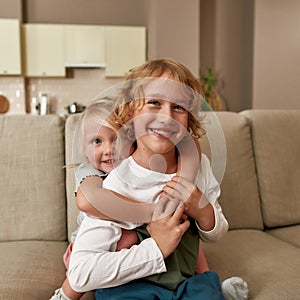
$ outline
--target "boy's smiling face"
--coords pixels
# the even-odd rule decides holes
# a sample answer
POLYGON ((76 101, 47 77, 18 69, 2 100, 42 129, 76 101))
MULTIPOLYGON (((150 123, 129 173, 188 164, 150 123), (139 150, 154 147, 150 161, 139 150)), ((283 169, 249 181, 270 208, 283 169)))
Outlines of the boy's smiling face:
POLYGON ((176 81, 168 79, 167 77, 160 77, 158 78, 154 78, 144 85, 143 92, 144 92, 145 102, 142 108, 134 111, 133 120, 134 128, 138 146, 140 146, 150 154, 162 154, 175 153, 175 145, 185 136, 188 123, 188 108, 189 100, 187 91, 182 84, 176 81))

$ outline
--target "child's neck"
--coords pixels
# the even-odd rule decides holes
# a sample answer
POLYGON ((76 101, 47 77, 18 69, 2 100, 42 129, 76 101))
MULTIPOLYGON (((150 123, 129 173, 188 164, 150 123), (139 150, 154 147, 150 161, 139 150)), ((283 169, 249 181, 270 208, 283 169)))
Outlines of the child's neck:
POLYGON ((164 154, 150 154, 142 153, 137 149, 132 155, 132 156, 136 163, 143 167, 157 172, 169 174, 172 174, 177 172, 177 159, 174 151, 164 154))

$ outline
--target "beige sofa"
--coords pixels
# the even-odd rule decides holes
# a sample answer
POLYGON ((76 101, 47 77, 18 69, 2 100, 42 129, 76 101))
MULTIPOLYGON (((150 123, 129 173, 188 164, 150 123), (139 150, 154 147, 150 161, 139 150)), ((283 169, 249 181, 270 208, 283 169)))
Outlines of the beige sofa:
MULTIPOLYGON (((211 269, 216 270, 222 279, 232 276, 241 276, 248 282, 250 290, 250 299, 261 300, 293 300, 300 299, 300 173, 300 111, 253 111, 239 113, 223 112, 217 114, 223 129, 227 148, 227 156, 225 173, 222 183, 222 194, 220 202, 230 225, 230 231, 222 240, 214 244, 204 244, 204 249, 211 269)), ((74 170, 62 167, 72 162, 72 140, 79 115, 73 115, 66 120, 54 115, 41 116, 19 115, 12 116, 2 115, 0 119, 0 179, 1 203, 0 234, 0 300, 40 300, 49 298, 65 277, 65 270, 62 260, 62 256, 67 246, 67 239, 76 226, 76 210, 74 198, 74 170)), ((211 151, 205 138, 202 143, 203 151, 210 155, 211 151)), ((93 299, 93 294, 89 293, 85 298, 93 299)))

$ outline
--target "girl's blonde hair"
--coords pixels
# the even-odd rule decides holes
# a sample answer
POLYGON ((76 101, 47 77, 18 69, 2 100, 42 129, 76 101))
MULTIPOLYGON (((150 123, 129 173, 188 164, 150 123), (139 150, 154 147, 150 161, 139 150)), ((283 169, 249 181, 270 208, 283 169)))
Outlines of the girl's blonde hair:
POLYGON ((126 80, 124 84, 116 98, 114 111, 117 122, 123 125, 130 120, 133 111, 137 109, 141 109, 144 104, 143 85, 154 78, 158 78, 165 74, 169 75, 170 79, 180 82, 185 90, 189 94, 190 102, 188 112, 188 127, 187 129, 194 138, 198 138, 205 134, 205 129, 201 123, 202 119, 199 114, 201 103, 204 98, 204 93, 201 87, 200 82, 191 72, 187 67, 173 59, 167 58, 150 61, 129 71, 126 77, 126 80))
POLYGON ((81 115, 78 122, 74 135, 73 148, 73 163, 71 166, 75 167, 87 159, 85 155, 85 127, 86 121, 91 119, 99 124, 99 128, 103 126, 109 127, 117 132, 120 127, 115 121, 114 116, 112 112, 112 100, 108 98, 99 98, 101 99, 96 99, 89 104, 85 109, 81 115))

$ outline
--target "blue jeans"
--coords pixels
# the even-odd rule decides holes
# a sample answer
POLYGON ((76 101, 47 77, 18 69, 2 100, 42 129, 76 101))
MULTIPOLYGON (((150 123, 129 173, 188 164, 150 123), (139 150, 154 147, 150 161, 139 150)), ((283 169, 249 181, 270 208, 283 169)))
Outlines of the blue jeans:
POLYGON ((97 290, 95 295, 97 300, 188 300, 224 300, 221 290, 221 288, 218 276, 214 271, 210 271, 200 274, 196 274, 183 282, 173 291, 145 280, 138 280, 119 286, 110 288, 100 289, 97 290))

